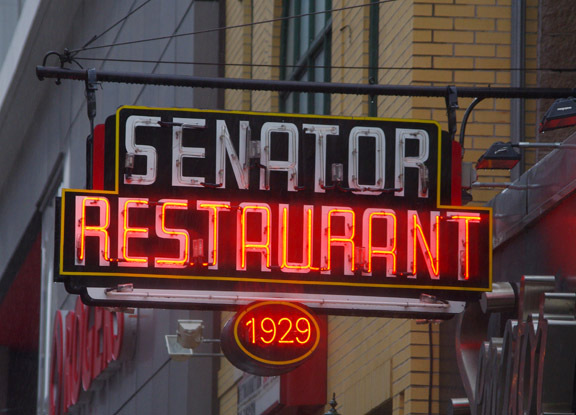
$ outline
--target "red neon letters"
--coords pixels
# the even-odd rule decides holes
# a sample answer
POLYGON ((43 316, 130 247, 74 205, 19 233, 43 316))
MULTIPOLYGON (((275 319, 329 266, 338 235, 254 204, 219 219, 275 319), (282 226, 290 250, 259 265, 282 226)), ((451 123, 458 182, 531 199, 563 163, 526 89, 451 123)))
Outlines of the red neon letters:
POLYGON ((85 257, 85 239, 89 236, 95 236, 99 238, 100 250, 100 265, 104 266, 108 265, 109 257, 108 253, 110 248, 108 230, 110 222, 110 208, 108 199, 103 197, 84 197, 76 199, 76 217, 79 221, 76 228, 76 238, 78 242, 77 246, 76 265, 84 265, 85 257), (99 207, 99 219, 97 225, 86 225, 86 211, 88 206, 99 207))
POLYGON ((233 266, 236 271, 248 271, 249 267, 268 273, 273 269, 288 273, 303 273, 318 272, 324 275, 357 275, 370 276, 374 274, 393 278, 401 275, 413 279, 426 274, 431 280, 440 280, 443 261, 449 261, 459 281, 467 281, 477 273, 477 267, 471 268, 471 263, 477 263, 478 259, 472 259, 474 239, 478 237, 477 226, 488 219, 477 213, 462 211, 439 211, 419 212, 415 210, 399 212, 392 209, 374 208, 359 209, 348 206, 292 206, 288 204, 272 205, 260 202, 247 202, 232 206, 229 201, 166 199, 153 202, 146 198, 120 198, 112 203, 112 196, 76 195, 75 200, 75 265, 84 267, 87 255, 101 265, 108 266, 114 261, 121 267, 181 269, 199 265, 210 270, 233 266), (235 263, 222 263, 222 250, 234 253, 235 263), (139 213, 154 213, 154 223, 137 218, 139 213), (153 248, 158 241, 170 241, 162 252, 155 252, 153 248), (228 242, 235 239, 235 246, 223 245, 221 239, 224 231, 228 242), (111 240, 115 242, 116 258, 109 258, 111 240), (223 219, 229 225, 223 230, 220 225, 223 219), (443 252, 452 252, 445 260, 443 252), (334 258, 335 249, 341 254, 334 258), (118 224, 114 230, 111 221, 118 224), (230 239, 231 230, 236 236, 230 239))
POLYGON ((245 327, 250 333, 248 337, 250 343, 255 344, 262 343, 266 345, 277 344, 305 344, 310 342, 312 326, 309 319, 305 317, 294 318, 293 316, 286 317, 286 316, 275 319, 271 317, 266 316, 259 319, 253 317, 249 319, 244 323, 245 327))
POLYGON ((188 264, 189 248, 190 242, 189 244, 190 237, 187 231, 178 229, 166 228, 166 221, 167 211, 175 209, 185 210, 189 207, 187 201, 168 199, 158 201, 158 205, 156 208, 156 215, 160 220, 155 221, 155 227, 156 233, 160 238, 173 239, 178 240, 180 249, 175 258, 155 258, 155 267, 174 268, 185 268, 188 264))
POLYGON ((123 258, 124 262, 119 263, 120 266, 128 266, 147 267, 147 257, 131 257, 128 253, 128 244, 130 238, 148 238, 149 233, 148 228, 138 227, 130 227, 129 222, 129 208, 146 208, 149 204, 147 199, 136 199, 120 198, 119 202, 123 209, 120 213, 122 220, 119 221, 119 234, 123 235, 121 245, 119 245, 121 252, 118 253, 118 257, 123 258))
POLYGON ((54 319, 53 346, 50 380, 50 414, 67 413, 69 408, 78 402, 81 391, 89 391, 92 384, 104 372, 115 366, 127 353, 124 337, 125 322, 123 313, 114 313, 102 308, 85 306, 78 297, 75 310, 64 311, 58 310, 54 319))

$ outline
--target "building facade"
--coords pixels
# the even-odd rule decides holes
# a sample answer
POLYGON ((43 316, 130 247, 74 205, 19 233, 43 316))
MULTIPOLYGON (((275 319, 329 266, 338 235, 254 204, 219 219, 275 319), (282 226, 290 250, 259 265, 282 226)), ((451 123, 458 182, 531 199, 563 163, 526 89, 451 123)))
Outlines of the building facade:
MULTIPOLYGON (((0 277, 0 412, 30 414, 64 413, 65 408, 74 413, 128 414, 143 413, 204 414, 217 413, 214 403, 217 358, 197 358, 184 362, 172 362, 166 348, 165 335, 176 333, 178 319, 198 319, 204 322, 206 338, 216 338, 218 329, 211 312, 199 311, 141 309, 121 314, 80 306, 76 295, 68 294, 61 283, 54 283, 54 270, 56 198, 62 188, 86 188, 86 140, 90 133, 84 83, 40 81, 33 72, 37 65, 104 70, 217 76, 217 65, 211 67, 158 62, 218 62, 218 33, 160 40, 148 43, 109 47, 100 46, 218 27, 219 3, 206 1, 118 2, 48 1, 20 1, 21 13, 12 14, 15 29, 0 72, 0 140, 3 146, 0 179, 1 192, 0 277), (62 54, 65 50, 88 46, 97 48, 77 53, 74 61, 61 61, 53 51, 62 54), (106 346, 114 339, 116 352, 106 346)), ((153 88, 147 85, 102 85, 96 92, 96 124, 101 124, 122 105, 215 108, 218 104, 216 92, 205 90, 153 88)), ((201 352, 212 352, 211 346, 202 346, 201 352)))
MULTIPOLYGON (((358 84, 497 87, 572 86, 575 61, 572 0, 401 0, 376 2, 329 0, 303 1, 258 0, 107 2, 28 0, 4 5, 16 23, 8 45, 0 73, 0 268, 0 411, 19 413, 71 412, 122 414, 140 413, 239 414, 324 414, 334 393, 338 413, 367 415, 447 413, 452 398, 466 398, 475 413, 491 413, 496 404, 504 414, 511 402, 512 413, 574 410, 574 374, 535 356, 545 349, 559 353, 569 367, 574 367, 573 352, 551 348, 562 333, 552 329, 573 325, 569 295, 560 298, 570 305, 554 308, 555 295, 546 310, 537 295, 573 293, 571 243, 558 244, 558 235, 571 220, 573 189, 571 174, 550 175, 552 170, 570 171, 573 153, 564 149, 545 157, 543 150, 523 150, 522 164, 511 171, 479 170, 478 186, 466 189, 472 197, 471 205, 492 204, 495 216, 494 282, 520 284, 526 274, 547 277, 523 280, 540 286, 535 297, 526 296, 489 315, 476 304, 456 320, 436 322, 390 318, 327 316, 327 344, 312 369, 268 379, 247 375, 224 359, 196 357, 184 363, 170 360, 164 336, 176 332, 178 318, 203 320, 206 338, 216 338, 231 314, 194 310, 104 310, 83 307, 54 280, 56 198, 61 189, 86 187, 86 138, 90 133, 84 84, 36 79, 32 69, 38 64, 103 70, 252 79, 309 81, 358 84), (465 356, 455 344, 467 339, 462 323, 477 317, 475 344, 484 346, 471 349, 482 371, 465 371, 465 356), (522 380, 505 403, 491 392, 506 384, 508 374, 522 380), (567 387, 553 391, 536 386, 560 373, 567 387), (498 343, 515 347, 508 361, 498 360, 498 343), (529 350, 532 357, 508 372, 501 369, 529 350), (302 399, 305 390, 320 391, 322 396, 302 399), (95 349, 83 352, 79 345, 91 343, 95 349), (500 195, 498 186, 515 183, 500 195), (517 343, 515 327, 524 327, 517 343), (226 26, 226 30, 192 33, 226 26)), ((286 93, 262 91, 169 88, 104 83, 96 93, 96 124, 100 124, 121 105, 217 109, 244 111, 433 120, 448 130, 445 98, 286 93)), ((536 125, 551 102, 485 99, 472 110, 462 141, 464 162, 474 163, 494 141, 561 141, 571 134, 565 130, 543 136, 536 125)), ((459 136, 465 112, 473 100, 459 97, 457 115, 459 136)), ((203 345, 205 352, 218 352, 218 347, 203 345)))

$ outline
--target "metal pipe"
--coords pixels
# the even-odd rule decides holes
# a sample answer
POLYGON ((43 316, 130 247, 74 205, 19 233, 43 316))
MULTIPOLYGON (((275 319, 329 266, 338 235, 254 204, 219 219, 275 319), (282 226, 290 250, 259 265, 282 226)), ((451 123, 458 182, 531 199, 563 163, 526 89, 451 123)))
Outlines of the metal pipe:
POLYGON ((460 145, 462 149, 462 158, 464 157, 464 153, 465 149, 464 145, 465 137, 465 132, 468 119, 472 111, 484 98, 475 98, 471 104, 470 104, 466 110, 461 123, 460 132, 460 138, 459 136, 460 145))
POLYGON ((508 282, 498 282, 492 284, 492 292, 488 292, 482 293, 480 304, 481 308, 484 313, 491 312, 513 311, 516 307, 517 303, 517 291, 514 285, 508 282))
MULTIPOLYGON (((525 54, 526 8, 524 0, 513 0, 511 6, 511 47, 510 64, 512 69, 510 75, 511 83, 511 87, 521 88, 525 86, 525 54)), ((523 99, 513 99, 510 104, 511 106, 511 125, 510 130, 512 144, 518 143, 524 131, 525 115, 525 104, 523 99)), ((525 161, 523 157, 517 166, 511 172, 512 181, 516 179, 525 171, 525 161)))
POLYGON ((471 415, 470 403, 468 398, 451 398, 450 405, 448 409, 448 415, 471 415))
POLYGON ((507 188, 511 186, 513 184, 510 182, 505 182, 501 183, 493 182, 473 182, 471 187, 480 188, 507 188))
POLYGON ((512 147, 527 148, 545 148, 568 149, 576 149, 576 144, 569 144, 561 142, 553 142, 549 143, 541 142, 519 142, 517 143, 512 143, 512 147))
MULTIPOLYGON (((399 85, 360 84, 290 81, 201 77, 178 75, 103 71, 96 71, 97 82, 140 84, 205 88, 219 88, 245 90, 255 90, 324 93, 362 95, 408 96, 446 97, 447 87, 399 85)), ((576 88, 522 88, 500 87, 458 87, 458 97, 481 98, 529 98, 533 99, 542 98, 556 98, 567 97, 576 95, 576 88)), ((37 66, 36 71, 37 77, 41 80, 48 78, 86 81, 88 71, 53 67, 37 66)))

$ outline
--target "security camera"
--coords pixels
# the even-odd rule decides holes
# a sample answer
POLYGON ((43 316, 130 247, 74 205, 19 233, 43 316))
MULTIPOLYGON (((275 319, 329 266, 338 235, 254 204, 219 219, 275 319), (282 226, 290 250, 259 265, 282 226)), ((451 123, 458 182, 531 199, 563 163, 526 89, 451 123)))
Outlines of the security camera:
POLYGON ((183 348, 194 349, 202 343, 203 339, 203 328, 204 328, 202 320, 178 320, 177 341, 183 348))

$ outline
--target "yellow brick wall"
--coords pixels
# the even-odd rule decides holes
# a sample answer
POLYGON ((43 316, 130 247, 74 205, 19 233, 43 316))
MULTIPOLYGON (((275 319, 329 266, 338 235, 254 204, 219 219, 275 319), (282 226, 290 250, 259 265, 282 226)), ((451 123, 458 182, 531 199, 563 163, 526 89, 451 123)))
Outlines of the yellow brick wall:
MULTIPOLYGON (((538 86, 537 72, 533 70, 538 68, 537 44, 538 22, 538 16, 539 4, 538 0, 526 0, 526 31, 527 35, 526 42, 526 67, 528 70, 526 74, 526 86, 538 86)), ((538 135, 537 131, 540 120, 537 117, 537 100, 526 100, 525 107, 525 140, 520 141, 534 141, 538 135)), ((534 150, 524 150, 524 160, 527 168, 531 167, 536 161, 544 156, 548 151, 538 152, 534 150)))
MULTIPOLYGON (((369 9, 365 8, 356 8, 332 14, 333 23, 332 38, 332 64, 334 68, 331 72, 332 83, 351 83, 366 84, 368 76, 366 71, 362 69, 351 69, 355 67, 365 68, 367 60, 367 48, 364 44, 365 40, 364 27, 365 23, 365 14, 369 9)), ((364 105, 365 98, 358 95, 333 95, 331 99, 331 114, 336 115, 344 115, 355 116, 366 115, 364 105)), ((333 0, 333 8, 363 4, 362 0, 347 1, 339 0, 333 0)))
MULTIPOLYGON (((249 25, 241 28, 229 29, 226 33, 226 65, 225 75, 229 78, 258 79, 279 79, 279 75, 281 22, 260 24, 260 22, 281 18, 282 10, 282 5, 280 1, 248 0, 244 1, 226 1, 226 26, 249 25), (256 23, 250 27, 249 23, 256 23)), ((278 112, 278 94, 267 91, 250 91, 228 90, 225 94, 225 109, 232 110, 274 112, 278 112)))
MULTIPOLYGON (((385 85, 408 85, 412 83, 414 71, 400 68, 412 68, 416 63, 413 53, 413 37, 414 5, 412 0, 406 1, 385 3, 380 6, 379 21, 379 54, 378 61, 380 67, 394 69, 380 69, 378 73, 378 83, 385 85)), ((412 109, 413 97, 378 97, 378 116, 386 118, 413 118, 412 109)))
MULTIPOLYGON (((253 27, 253 48, 254 52, 252 63, 257 66, 253 67, 252 76, 253 79, 278 79, 279 73, 277 66, 271 67, 279 64, 280 47, 273 48, 272 45, 275 41, 279 45, 280 37, 280 24, 258 24, 253 27)), ((257 16, 257 21, 270 20, 281 16, 282 9, 279 3, 275 6, 273 1, 253 1, 254 12, 254 16, 257 16)), ((276 105, 272 105, 272 93, 268 91, 253 91, 251 110, 273 112, 277 111, 277 99, 275 101, 276 105)))
MULTIPOLYGON (((417 62, 413 78, 413 85, 502 86, 509 86, 509 76, 503 77, 500 68, 505 69, 510 68, 510 2, 498 0, 471 1, 467 0, 414 0, 414 57, 417 62)), ((480 103, 472 113, 466 129, 464 161, 476 161, 493 141, 509 141, 510 106, 508 101, 499 102, 490 98, 480 103)), ((413 116, 419 119, 433 119, 441 123, 443 129, 447 129, 445 102, 443 98, 429 98, 415 97, 413 116)), ((493 197, 497 191, 485 190, 473 190, 474 204, 483 204, 493 197)), ((489 171, 481 171, 480 181, 501 181, 510 179, 489 171)), ((473 100, 460 98, 457 114, 458 121, 462 120, 465 110, 473 100)))
MULTIPOLYGON (((413 85, 447 85, 489 87, 510 86, 511 0, 414 0, 414 62, 413 85)), ((497 141, 510 141, 510 100, 486 99, 480 103, 472 113, 466 129, 464 161, 475 162, 491 144, 497 141)), ((526 65, 528 69, 536 68, 536 48, 538 24, 538 0, 528 0, 526 4, 526 65)), ((414 98, 413 117, 420 119, 433 119, 441 123, 443 129, 447 128, 444 98, 414 98)), ((534 139, 535 135, 535 109, 536 101, 526 101, 526 128, 521 141, 534 139)), ((511 180, 508 172, 480 170, 478 182, 505 182, 511 180)), ((491 199, 499 190, 477 189, 472 191, 475 205, 482 205, 491 199)), ((457 114, 458 123, 462 120, 465 110, 473 100, 460 98, 457 114)), ((526 86, 536 86, 536 72, 526 71, 526 86)))
MULTIPOLYGON (((428 413, 429 357, 428 326, 416 324, 415 320, 376 318, 341 317, 330 317, 329 322, 328 366, 328 394, 336 393, 339 413, 365 414, 388 399, 392 399, 394 415, 428 413)), ((434 375, 433 380, 433 412, 438 413, 438 386, 439 382, 438 357, 438 326, 433 326, 434 375)))
MULTIPOLYGON (((225 71, 225 76, 229 78, 241 78, 250 79, 252 76, 252 68, 250 67, 252 56, 252 30, 251 26, 230 29, 226 33, 225 59, 227 64, 225 71)), ((226 25, 231 26, 244 25, 252 22, 252 7, 250 1, 241 2, 239 1, 226 1, 226 25)), ((250 91, 231 90, 227 90, 225 94, 225 109, 232 110, 250 110, 250 103, 251 95, 250 91)))

